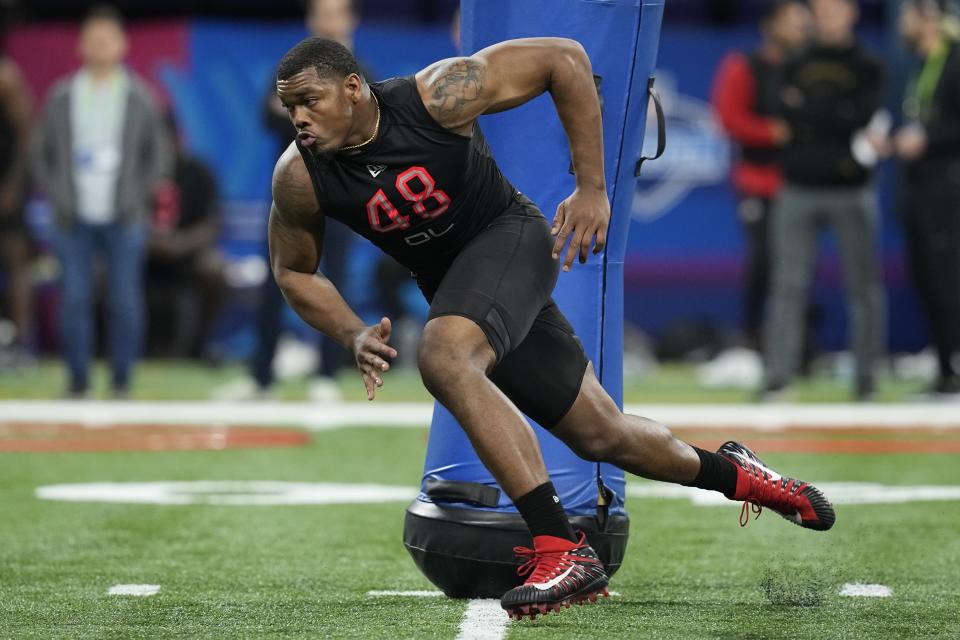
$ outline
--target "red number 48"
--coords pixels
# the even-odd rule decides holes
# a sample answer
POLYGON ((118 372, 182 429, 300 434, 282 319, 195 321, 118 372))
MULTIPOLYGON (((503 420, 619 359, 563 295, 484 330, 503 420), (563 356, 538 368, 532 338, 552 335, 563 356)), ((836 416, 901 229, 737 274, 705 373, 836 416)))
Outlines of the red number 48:
MULTIPOLYGON (((431 219, 442 215, 449 207, 451 201, 448 195, 442 190, 435 188, 435 181, 425 167, 415 166, 398 175, 395 184, 396 188, 407 201, 412 202, 414 212, 423 219, 431 219), (428 200, 432 204, 428 209, 428 200), (418 181, 419 185, 414 180, 418 181)), ((389 200, 383 190, 379 189, 366 205, 370 225, 373 230, 384 233, 399 229, 403 230, 410 227, 410 217, 402 215, 389 200), (388 219, 384 221, 382 213, 388 219)))

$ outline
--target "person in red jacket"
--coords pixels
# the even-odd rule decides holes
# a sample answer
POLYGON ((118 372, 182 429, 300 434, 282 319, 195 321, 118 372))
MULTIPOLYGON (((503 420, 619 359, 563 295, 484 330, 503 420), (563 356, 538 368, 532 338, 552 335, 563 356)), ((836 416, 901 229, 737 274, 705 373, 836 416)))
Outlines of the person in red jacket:
POLYGON ((738 156, 732 172, 732 182, 739 199, 738 213, 744 229, 746 244, 746 261, 743 317, 746 346, 755 351, 760 351, 764 306, 767 295, 770 268, 769 257, 768 227, 771 205, 781 186, 782 178, 778 162, 779 148, 789 140, 791 133, 786 123, 775 115, 779 106, 780 72, 784 60, 807 44, 810 32, 810 16, 806 5, 798 0, 776 0, 766 4, 760 21, 761 43, 753 53, 731 52, 721 61, 713 84, 712 102, 722 126, 738 148, 738 156))

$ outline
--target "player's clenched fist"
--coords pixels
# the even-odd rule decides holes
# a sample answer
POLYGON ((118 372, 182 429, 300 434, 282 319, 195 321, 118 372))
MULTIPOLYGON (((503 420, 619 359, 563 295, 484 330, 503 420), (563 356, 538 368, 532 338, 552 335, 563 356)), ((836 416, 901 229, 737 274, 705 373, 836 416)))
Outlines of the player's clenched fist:
POLYGON ((581 265, 586 262, 591 245, 596 237, 593 254, 601 253, 605 245, 610 216, 610 208, 605 189, 586 190, 578 187, 573 194, 559 205, 551 230, 556 239, 553 250, 553 258, 557 260, 569 238, 569 244, 563 262, 563 271, 569 271, 575 256, 579 255, 581 265))
POLYGON ((367 391, 368 400, 373 400, 375 396, 375 389, 383 385, 383 374, 389 370, 390 366, 389 361, 397 357, 397 351, 387 344, 391 334, 391 321, 384 316, 379 323, 365 328, 354 337, 352 348, 356 363, 361 372, 363 381, 367 391))

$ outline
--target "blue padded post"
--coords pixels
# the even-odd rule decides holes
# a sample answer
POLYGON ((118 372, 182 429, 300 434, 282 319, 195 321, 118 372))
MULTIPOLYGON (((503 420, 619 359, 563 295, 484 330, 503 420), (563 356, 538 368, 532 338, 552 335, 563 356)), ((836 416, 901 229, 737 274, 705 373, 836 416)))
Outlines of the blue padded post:
MULTIPOLYGON (((622 407, 623 307, 623 261, 635 183, 634 172, 643 142, 649 80, 654 70, 664 0, 462 0, 462 44, 467 55, 495 43, 512 38, 551 36, 574 38, 585 47, 599 80, 603 109, 603 134, 606 179, 612 208, 612 218, 606 250, 583 265, 576 263, 570 273, 562 273, 554 297, 575 329, 605 388, 622 407)), ((551 220, 559 203, 575 189, 568 144, 550 96, 545 94, 518 109, 482 118, 481 125, 501 168, 516 187, 530 197, 551 220)), ((435 405, 420 496, 411 509, 435 503, 445 508, 484 512, 472 526, 485 527, 499 515, 517 517, 510 498, 501 491, 496 504, 430 498, 427 494, 427 483, 472 483, 498 488, 493 478, 480 462, 458 423, 440 404, 435 405)), ((536 430, 550 474, 569 515, 592 519, 598 516, 599 479, 610 491, 611 502, 602 517, 620 517, 626 536, 625 481, 623 470, 584 461, 539 426, 536 430)), ((431 580, 437 581, 424 566, 413 549, 429 546, 425 540, 413 541, 405 533, 405 542, 431 580)))

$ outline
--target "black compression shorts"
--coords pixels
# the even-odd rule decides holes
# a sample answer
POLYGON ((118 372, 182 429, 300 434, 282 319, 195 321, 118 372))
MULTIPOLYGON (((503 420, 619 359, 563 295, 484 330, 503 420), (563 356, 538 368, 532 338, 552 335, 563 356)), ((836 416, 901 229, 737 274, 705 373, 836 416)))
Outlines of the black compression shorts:
POLYGON ((553 241, 545 218, 533 202, 518 192, 510 208, 492 222, 463 249, 444 272, 433 277, 418 276, 418 284, 431 304, 428 319, 452 315, 469 318, 481 327, 496 355, 496 363, 488 376, 520 410, 546 429, 555 426, 572 406, 578 394, 588 360, 580 342, 569 323, 550 296, 559 274, 559 262, 551 257, 553 241))

